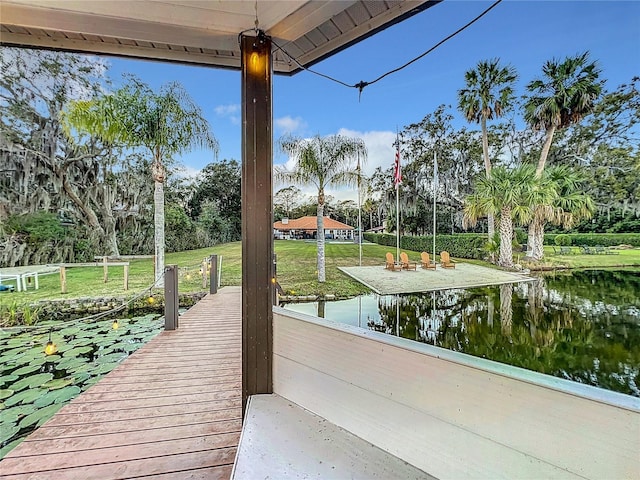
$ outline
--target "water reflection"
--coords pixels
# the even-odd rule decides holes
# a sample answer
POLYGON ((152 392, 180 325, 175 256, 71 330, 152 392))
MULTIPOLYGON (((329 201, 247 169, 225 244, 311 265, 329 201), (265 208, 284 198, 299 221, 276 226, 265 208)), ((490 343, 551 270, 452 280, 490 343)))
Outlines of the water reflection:
MULTIPOLYGON (((625 271, 594 270, 548 275, 531 282, 461 290, 450 290, 432 293, 391 296, 368 295, 344 301, 328 302, 321 307, 325 318, 364 327, 441 347, 640 397, 640 297, 640 269, 630 269, 625 271)), ((319 313, 321 308, 316 304, 288 304, 286 308, 313 314, 319 313)))

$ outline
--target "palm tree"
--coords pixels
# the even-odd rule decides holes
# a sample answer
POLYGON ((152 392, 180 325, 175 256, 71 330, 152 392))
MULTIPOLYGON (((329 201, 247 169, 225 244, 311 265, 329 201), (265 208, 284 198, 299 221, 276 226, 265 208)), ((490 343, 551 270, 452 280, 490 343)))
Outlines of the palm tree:
POLYGON ((540 155, 536 172, 536 176, 541 177, 556 130, 564 128, 576 123, 593 111, 596 102, 602 91, 602 84, 599 80, 600 71, 597 67, 596 62, 590 62, 588 51, 574 57, 567 57, 562 63, 554 59, 545 63, 542 69, 544 77, 540 79, 536 79, 528 84, 527 88, 531 93, 525 104, 525 121, 535 130, 546 130, 545 141, 540 155))
MULTIPOLYGON (((579 121, 594 110, 595 103, 602 91, 602 84, 599 80, 600 71, 594 62, 590 62, 588 51, 574 57, 567 57, 562 63, 554 59, 543 64, 543 78, 534 80, 526 86, 531 94, 525 104, 525 120, 535 130, 546 130, 545 139, 536 170, 536 176, 541 177, 543 173, 556 130, 565 128, 579 121)), ((541 211, 536 213, 529 227, 529 254, 533 260, 541 260, 543 255, 542 248, 546 213, 541 211)))
POLYGON ((164 183, 166 176, 166 163, 174 156, 199 148, 208 148, 217 153, 218 145, 207 121, 199 108, 180 84, 174 82, 163 86, 158 94, 152 91, 149 86, 132 77, 129 83, 114 92, 94 100, 71 102, 61 116, 68 132, 72 128, 94 135, 107 142, 120 143, 130 147, 144 147, 150 152, 153 159, 151 166, 154 189, 155 279, 158 285, 163 285, 164 261, 164 183))
MULTIPOLYGON (((591 197, 583 192, 582 183, 584 177, 574 170, 566 166, 555 166, 544 171, 540 182, 550 190, 552 195, 548 199, 548 203, 540 203, 535 206, 534 214, 529 230, 531 236, 532 228, 537 229, 544 225, 546 221, 566 228, 570 228, 583 219, 591 218, 596 208, 591 197)), ((531 258, 543 258, 543 243, 544 231, 535 230, 530 240, 531 258)))
POLYGON ((514 222, 518 224, 527 224, 533 216, 533 205, 547 200, 550 195, 549 189, 543 188, 535 177, 533 166, 529 165, 523 165, 511 170, 501 166, 493 169, 490 177, 486 175, 478 180, 474 186, 475 193, 466 198, 464 210, 464 224, 474 226, 479 218, 490 213, 498 216, 500 241, 500 250, 498 264, 504 267, 513 267, 513 251, 512 246, 514 222))
POLYGON ((284 168, 276 168, 276 178, 283 182, 297 183, 301 185, 313 185, 317 190, 317 269, 319 282, 325 282, 324 216, 325 196, 325 188, 332 186, 353 186, 357 185, 359 174, 355 164, 358 154, 362 163, 366 162, 367 153, 365 144, 361 139, 335 135, 324 137, 318 135, 308 139, 304 139, 288 136, 280 139, 280 148, 291 157, 296 163, 293 171, 289 171, 284 168))
MULTIPOLYGON (((475 69, 469 70, 465 73, 466 87, 458 91, 458 108, 464 115, 468 122, 480 123, 482 132, 482 142, 484 163, 487 176, 491 175, 491 161, 489 157, 487 126, 487 120, 501 117, 506 109, 511 106, 514 94, 513 87, 518 75, 512 66, 500 66, 499 59, 479 61, 475 69)), ((493 216, 492 214, 488 216, 488 238, 493 239, 495 229, 493 216)))

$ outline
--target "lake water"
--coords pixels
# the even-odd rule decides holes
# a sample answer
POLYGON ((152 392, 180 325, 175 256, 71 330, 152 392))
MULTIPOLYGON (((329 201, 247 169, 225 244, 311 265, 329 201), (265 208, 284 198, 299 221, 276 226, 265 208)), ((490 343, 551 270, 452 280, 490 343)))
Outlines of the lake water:
POLYGON ((640 268, 619 270, 588 270, 554 273, 538 277, 532 282, 466 289, 449 290, 431 293, 383 296, 372 294, 341 301, 285 304, 284 308, 382 332, 472 355, 635 396, 640 397, 640 268))

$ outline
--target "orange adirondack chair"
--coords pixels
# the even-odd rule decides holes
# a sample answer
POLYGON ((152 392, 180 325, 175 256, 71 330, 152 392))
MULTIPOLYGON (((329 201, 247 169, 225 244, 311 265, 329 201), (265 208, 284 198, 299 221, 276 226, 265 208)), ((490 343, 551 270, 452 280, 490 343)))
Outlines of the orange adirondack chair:
POLYGON ((421 252, 421 260, 422 268, 427 269, 436 269, 436 263, 430 261, 430 257, 429 253, 425 252, 421 252))
POLYGON ((440 263, 442 267, 447 268, 455 268, 455 263, 450 260, 450 257, 448 252, 443 250, 440 254, 440 263))
POLYGON ((414 262, 410 261, 406 252, 401 252, 400 254, 400 258, 401 268, 406 270, 410 270, 411 269, 416 270, 418 265, 414 262))
POLYGON ((386 255, 386 262, 385 269, 388 269, 393 271, 402 269, 402 265, 398 264, 395 263, 393 255, 391 252, 387 252, 386 255))

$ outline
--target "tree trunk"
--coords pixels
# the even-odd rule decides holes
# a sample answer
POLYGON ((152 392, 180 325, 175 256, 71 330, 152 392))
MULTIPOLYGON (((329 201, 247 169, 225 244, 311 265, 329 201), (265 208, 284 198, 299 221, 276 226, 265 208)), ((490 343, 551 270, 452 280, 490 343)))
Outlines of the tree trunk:
POLYGON ((91 207, 84 202, 82 200, 72 187, 65 172, 59 171, 57 173, 62 182, 63 188, 65 192, 75 205, 78 207, 85 217, 90 226, 104 243, 107 255, 118 255, 118 249, 114 230, 113 235, 107 235, 104 229, 100 223, 96 214, 91 207))
POLYGON ((318 282, 322 283, 325 282, 325 242, 323 214, 324 214, 324 192, 320 191, 318 196, 317 217, 317 268, 318 282))
POLYGON ((556 127, 552 125, 552 126, 547 129, 545 142, 542 149, 536 171, 536 177, 538 178, 541 176, 545 166, 553 139, 556 127))
POLYGON ((495 306, 494 305, 493 293, 489 292, 487 296, 487 324, 490 328, 493 325, 494 317, 495 306))
MULTIPOLYGON (((482 141, 485 170, 488 179, 491 173, 491 162, 489 156, 488 142, 488 138, 486 122, 486 118, 482 117, 481 123, 482 133, 482 141)), ((488 214, 487 217, 488 227, 487 232, 489 241, 491 241, 495 234, 495 219, 493 214, 488 214)))
POLYGON ((509 283, 500 285, 500 308, 502 331, 504 335, 510 335, 512 330, 513 316, 512 298, 513 296, 513 284, 509 283))
POLYGON ((528 231, 528 241, 529 249, 528 256, 532 259, 538 261, 542 260, 544 253, 543 247, 544 239, 544 221, 541 212, 539 212, 537 206, 534 217, 529 226, 528 231))
POLYGON ((164 272, 164 244, 165 240, 164 235, 164 198, 163 183, 155 180, 154 191, 154 231, 155 265, 155 278, 157 287, 164 287, 164 280, 163 276, 164 272))
POLYGON ((513 252, 512 248, 513 228, 513 223, 511 217, 511 208, 504 207, 501 211, 499 226, 500 238, 500 250, 499 265, 505 267, 509 268, 513 267, 513 252))

